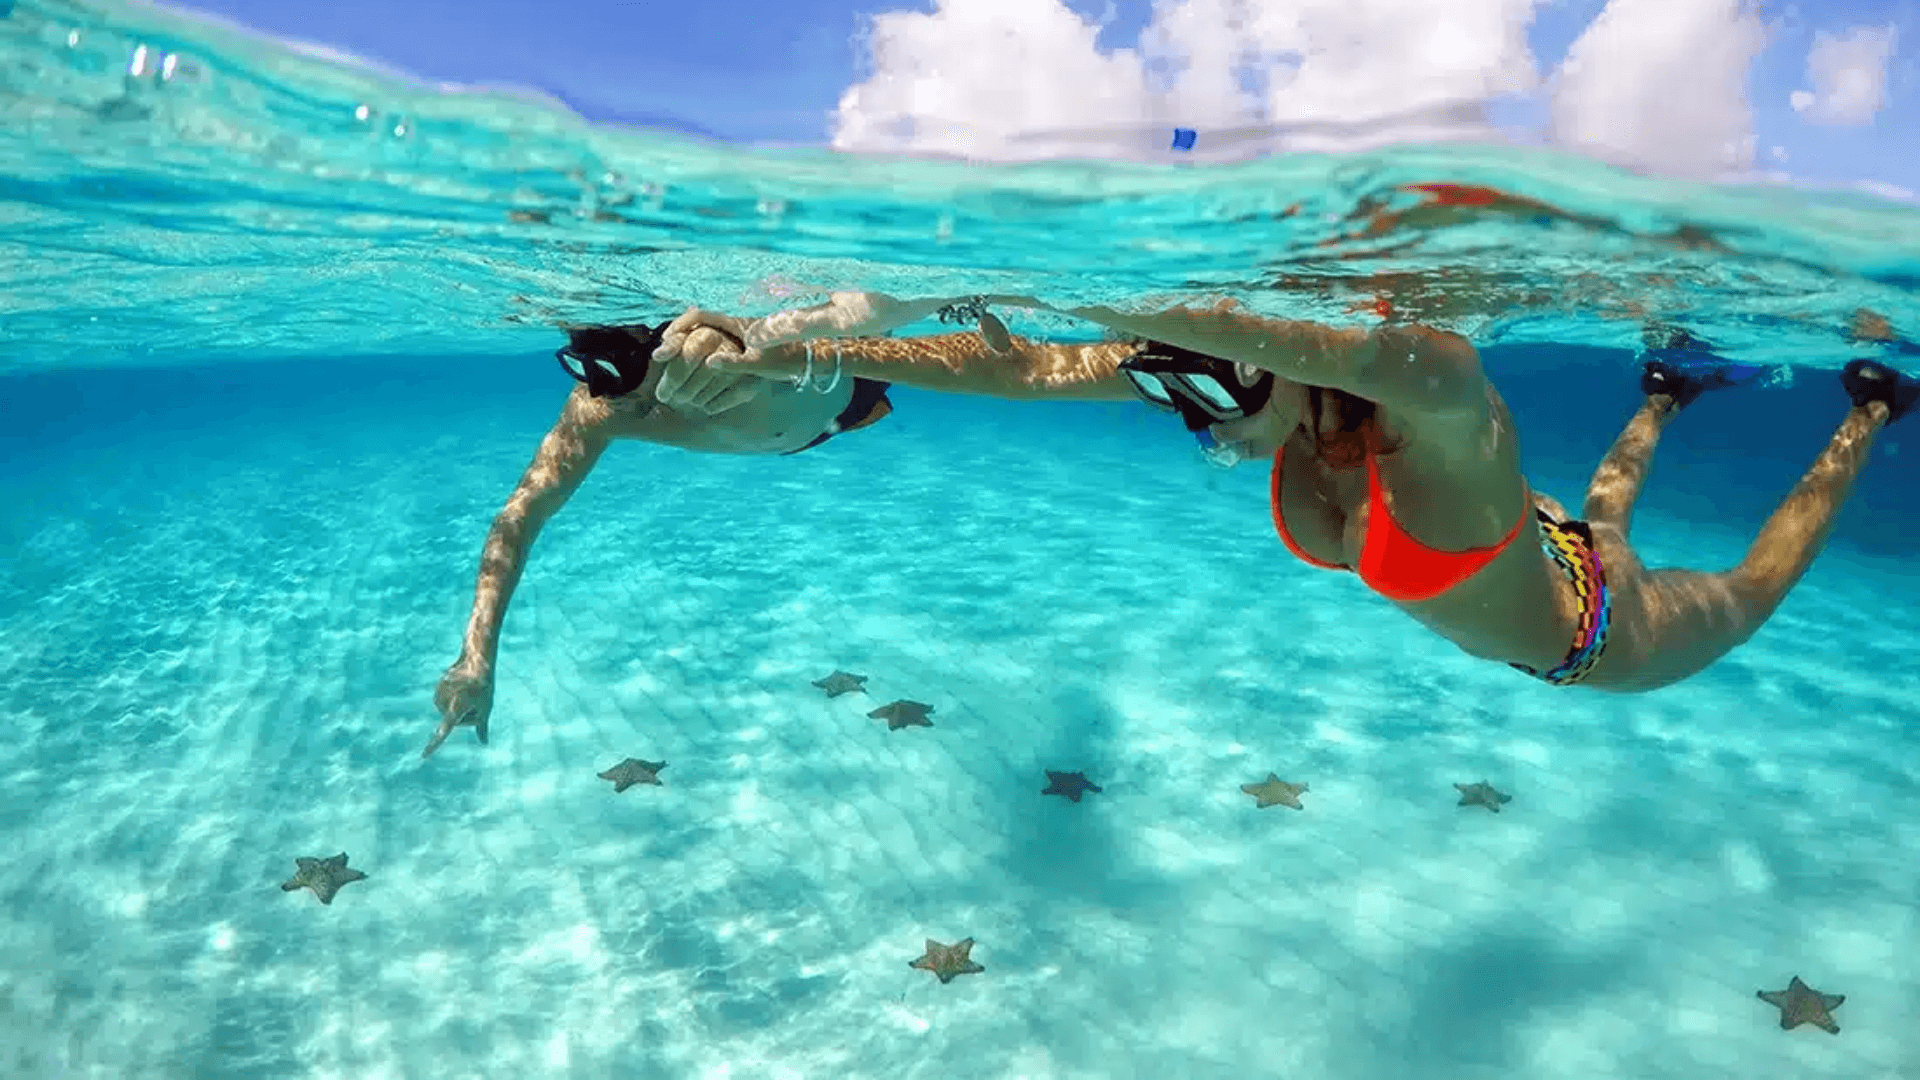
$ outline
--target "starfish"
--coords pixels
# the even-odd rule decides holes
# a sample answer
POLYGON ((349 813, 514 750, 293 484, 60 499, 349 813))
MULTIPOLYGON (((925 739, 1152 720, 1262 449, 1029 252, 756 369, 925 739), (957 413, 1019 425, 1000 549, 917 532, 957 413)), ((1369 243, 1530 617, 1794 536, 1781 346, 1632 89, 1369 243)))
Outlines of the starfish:
POLYGON ((321 903, 329 905, 335 895, 345 884, 365 879, 368 875, 347 867, 348 855, 343 852, 331 858, 296 857, 297 872, 294 877, 281 885, 282 891, 292 891, 305 887, 312 890, 321 903))
POLYGON ((864 692, 864 684, 868 677, 837 670, 823 679, 812 681, 813 686, 823 689, 829 698, 836 697, 847 692, 864 692))
POLYGON ((666 762, 650 762, 638 759, 628 758, 610 769, 596 774, 601 778, 613 782, 616 795, 637 784, 651 784, 664 786, 658 777, 658 773, 667 766, 666 762))
POLYGON ((926 939, 924 956, 908 962, 911 968, 933 972, 943 985, 958 975, 984 972, 983 966, 970 961, 970 950, 974 944, 973 938, 967 938, 951 946, 944 946, 931 939, 926 939))
POLYGON ((1244 793, 1254 796, 1257 801, 1257 808, 1265 808, 1275 805, 1285 805, 1298 810, 1303 808, 1298 796, 1308 790, 1308 784, 1292 784, 1282 780, 1275 774, 1270 772, 1264 782, 1257 784, 1242 784, 1241 789, 1244 793))
POLYGON ((933 726, 926 716, 934 710, 933 706, 909 700, 901 699, 871 711, 868 716, 872 718, 885 720, 890 731, 910 726, 933 726))
POLYGON ((1783 1029, 1791 1029, 1802 1023, 1810 1023, 1832 1034, 1837 1034, 1840 1030, 1830 1011, 1841 1006, 1845 1000, 1844 995, 1825 994, 1814 990, 1805 984, 1798 976, 1793 976, 1786 991, 1758 991, 1756 996, 1781 1010, 1780 1025, 1783 1029))
POLYGON ((1055 794, 1060 795, 1076 803, 1080 802, 1084 792, 1091 791, 1098 794, 1103 789, 1088 780, 1083 772, 1063 772, 1052 770, 1044 770, 1049 781, 1049 786, 1041 791, 1042 795, 1055 794))
POLYGON ((1461 784, 1456 782, 1454 786, 1461 792, 1462 797, 1457 805, 1464 806, 1476 805, 1483 806, 1495 813, 1499 813, 1501 804, 1511 801, 1511 796, 1500 792, 1484 780, 1473 784, 1461 784))

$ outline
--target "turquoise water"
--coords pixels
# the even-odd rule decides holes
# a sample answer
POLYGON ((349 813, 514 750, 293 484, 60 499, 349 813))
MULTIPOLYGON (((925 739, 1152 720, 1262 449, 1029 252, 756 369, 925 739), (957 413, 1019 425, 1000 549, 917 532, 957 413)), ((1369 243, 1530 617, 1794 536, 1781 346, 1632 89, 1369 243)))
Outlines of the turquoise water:
MULTIPOLYGON (((1634 352, 1645 323, 1674 322, 1776 372, 1766 382, 1702 398, 1665 438, 1634 534, 1650 563, 1728 566, 1846 411, 1831 370, 1874 349, 1843 338, 1858 307, 1920 328, 1920 209, 1855 193, 1670 184, 1532 150, 1444 147, 1182 167, 1159 161, 1014 166, 848 159, 592 128, 526 96, 442 93, 153 10, 29 1, 0 20, 0 215, 0 725, 0 1074, 9 1078, 940 1077, 1696 1078, 1760 1074, 1886 1080, 1920 1075, 1920 880, 1916 420, 1887 430, 1821 561, 1751 643, 1684 685, 1632 698, 1552 689, 1460 654, 1351 580, 1294 563, 1270 533, 1259 469, 1213 470, 1161 416, 1131 405, 1010 404, 900 392, 886 422, 795 458, 730 458, 621 444, 542 535, 505 627, 491 745, 463 733, 423 762, 434 681, 457 652, 481 538, 570 387, 551 359, 554 321, 663 318, 690 302, 753 313, 847 286, 913 295, 1024 291, 1062 300, 1232 294, 1262 309, 1343 318, 1383 274, 1434 274, 1475 302, 1444 320, 1474 335, 1516 413, 1535 485, 1570 500, 1636 403, 1634 352), (1366 235, 1365 203, 1418 181, 1487 182, 1566 212, 1366 235), (1756 994, 1796 977, 1845 999, 1838 1034, 1782 1029, 1756 994), (366 875, 327 906, 278 888, 301 857, 346 853, 366 875), (906 962, 966 936, 985 971, 943 985, 906 962), (663 785, 616 794, 594 775, 626 757, 668 761, 663 785), (1301 809, 1257 809, 1238 788, 1272 773, 1310 785, 1301 809), (897 697, 931 703, 934 726, 890 732, 866 712, 897 697), (1084 771, 1105 790, 1076 804, 1041 796, 1045 769, 1084 771), (1454 784, 1486 779, 1514 797, 1498 815, 1458 806, 1454 784), (829 700, 809 684, 837 667, 869 675, 868 693, 829 700)), ((1064 338, 1085 329, 1026 319, 1015 328, 1064 338)))

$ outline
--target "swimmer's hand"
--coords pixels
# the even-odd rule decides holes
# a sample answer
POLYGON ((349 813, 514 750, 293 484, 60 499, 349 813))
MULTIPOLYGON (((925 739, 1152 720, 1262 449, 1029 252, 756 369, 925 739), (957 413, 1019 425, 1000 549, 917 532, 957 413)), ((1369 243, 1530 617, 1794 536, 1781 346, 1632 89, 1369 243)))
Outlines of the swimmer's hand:
POLYGON ((490 667, 463 658, 450 667, 439 682, 434 694, 435 705, 442 718, 440 725, 423 750, 422 758, 431 756, 458 726, 475 726, 478 739, 483 744, 488 741, 489 720, 494 690, 493 674, 490 667))
POLYGON ((680 371, 686 371, 690 382, 703 376, 712 380, 750 383, 763 390, 766 380, 792 381, 805 370, 805 349, 790 343, 772 343, 765 347, 742 347, 740 343, 746 338, 756 321, 692 307, 670 323, 653 355, 655 361, 667 363, 657 392, 664 402, 668 380, 680 371))
POLYGON ((743 348, 739 335, 727 326, 696 325, 657 349, 653 358, 664 365, 653 395, 661 404, 681 412, 717 415, 738 407, 765 393, 766 383, 753 372, 730 371, 706 362, 716 354, 738 356, 743 348))

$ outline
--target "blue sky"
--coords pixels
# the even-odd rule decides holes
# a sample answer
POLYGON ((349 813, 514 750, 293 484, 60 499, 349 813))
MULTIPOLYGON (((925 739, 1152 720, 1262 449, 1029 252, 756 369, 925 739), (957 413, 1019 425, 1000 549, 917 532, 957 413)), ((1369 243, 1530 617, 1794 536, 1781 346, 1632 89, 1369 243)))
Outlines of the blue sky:
MULTIPOLYGON (((1579 86, 1583 101, 1563 115, 1547 89, 1493 95, 1501 122, 1542 129, 1562 114, 1573 143, 1633 164, 1661 165, 1664 150, 1750 125, 1753 166, 1821 183, 1878 181, 1920 191, 1920 33, 1918 0, 1845 0, 1758 8, 1753 48, 1739 48, 1735 0, 1406 0, 1344 0, 1376 12, 1367 32, 1381 38, 1433 34, 1432 11, 1447 12, 1443 25, 1482 26, 1466 15, 1484 10, 1511 21, 1533 16, 1523 42, 1541 76, 1550 76, 1609 2, 1623 30, 1589 50, 1604 71, 1579 86), (1789 103, 1792 92, 1812 90, 1807 63, 1819 31, 1838 38, 1859 27, 1882 36, 1893 27, 1878 110, 1854 102, 1845 123, 1819 122, 1847 112, 1845 84, 1799 112, 1789 103), (1691 42, 1661 70, 1627 71, 1651 42, 1691 34, 1691 42), (1622 79, 1639 87, 1640 105, 1617 88, 1622 79), (1732 116, 1742 90, 1751 113, 1732 116), (1668 14, 1683 7, 1695 13, 1679 21, 1668 14)), ((834 107, 848 87, 876 74, 860 39, 874 14, 936 10, 934 5, 838 0, 688 0, 678 3, 581 0, 555 5, 526 0, 337 0, 323 5, 287 0, 193 0, 189 5, 273 34, 322 43, 438 80, 524 84, 557 94, 590 118, 680 125, 736 140, 821 143, 835 137, 834 107)), ((1007 34, 1026 35, 1028 59, 1055 56, 1077 48, 1071 33, 1030 14, 1059 0, 947 0, 947 7, 974 11, 973 21, 882 20, 919 44, 894 50, 893 73, 913 76, 915 88, 877 88, 869 110, 912 110, 931 100, 967 100, 973 91, 960 73, 945 99, 926 79, 949 66, 993 73, 994 56, 1008 52, 1007 34), (996 10, 1007 13, 1004 27, 991 26, 996 10)), ((1094 18, 1108 14, 1093 44, 1101 51, 1134 46, 1155 15, 1149 0, 1071 0, 1066 6, 1094 18)), ((1264 14, 1333 10, 1342 0, 1246 0, 1264 14)), ((1071 93, 1082 84, 1062 75, 1064 91, 1036 82, 1033 95, 1071 93)), ((1184 0, 1198 10, 1228 10, 1229 0, 1184 0)), ((840 142, 865 148, 878 136, 848 135, 843 123, 840 142)), ((1487 66, 1510 65, 1513 57, 1489 46, 1487 66)))

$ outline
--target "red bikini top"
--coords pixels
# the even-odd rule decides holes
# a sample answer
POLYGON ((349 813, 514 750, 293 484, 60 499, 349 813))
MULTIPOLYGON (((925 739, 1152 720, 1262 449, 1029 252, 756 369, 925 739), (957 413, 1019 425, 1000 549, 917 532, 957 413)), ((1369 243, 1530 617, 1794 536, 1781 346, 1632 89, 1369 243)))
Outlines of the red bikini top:
POLYGON ((1271 518, 1281 540, 1295 556, 1315 567, 1334 570, 1356 569, 1361 580, 1380 595, 1398 602, 1432 600, 1475 574, 1498 556, 1518 535, 1530 517, 1524 513, 1511 531, 1494 545, 1453 552, 1436 550, 1415 539, 1398 524, 1387 507, 1374 452, 1368 451, 1368 525, 1357 569, 1320 560, 1300 547, 1286 526, 1281 505, 1284 445, 1275 451, 1270 487, 1271 518))

